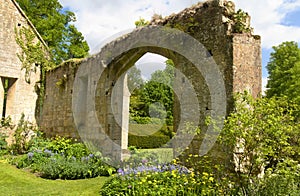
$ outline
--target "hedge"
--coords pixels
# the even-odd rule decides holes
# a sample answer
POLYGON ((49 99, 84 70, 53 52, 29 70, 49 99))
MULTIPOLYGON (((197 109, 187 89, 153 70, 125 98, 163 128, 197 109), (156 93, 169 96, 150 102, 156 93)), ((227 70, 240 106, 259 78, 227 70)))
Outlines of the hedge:
POLYGON ((138 148, 148 149, 151 148, 157 148, 161 147, 169 141, 171 139, 167 136, 163 135, 153 135, 141 136, 133 135, 129 134, 128 137, 128 146, 134 146, 138 148))

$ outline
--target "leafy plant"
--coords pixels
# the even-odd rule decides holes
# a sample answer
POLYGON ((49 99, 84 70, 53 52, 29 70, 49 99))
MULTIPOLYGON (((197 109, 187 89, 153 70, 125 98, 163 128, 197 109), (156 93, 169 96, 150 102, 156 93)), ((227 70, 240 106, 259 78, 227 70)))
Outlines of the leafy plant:
POLYGON ((10 162, 15 165, 19 168, 28 168, 33 172, 44 178, 53 179, 74 179, 91 178, 99 176, 108 176, 112 174, 115 170, 114 168, 108 165, 104 162, 104 158, 98 153, 94 154, 87 149, 83 143, 75 143, 70 139, 59 137, 52 140, 38 140, 35 144, 31 146, 31 150, 26 154, 19 156, 13 157, 10 162), (40 146, 40 149, 35 147, 40 146), (39 142, 42 145, 38 145, 39 142))
POLYGON ((212 175, 205 173, 200 174, 202 175, 197 175, 193 172, 182 166, 173 164, 165 164, 161 165, 152 165, 150 166, 142 165, 136 168, 131 168, 119 169, 118 173, 115 177, 110 180, 106 182, 100 191, 100 195, 214 195, 218 193, 217 184, 212 175))
POLYGON ((136 28, 145 26, 149 25, 150 22, 145 20, 144 18, 140 18, 139 20, 135 21, 135 24, 136 28))
POLYGON ((232 156, 231 160, 234 165, 240 186, 246 186, 250 183, 251 179, 256 179, 258 175, 261 175, 264 171, 269 169, 273 170, 285 160, 293 160, 297 162, 299 161, 299 147, 300 143, 299 136, 300 130, 299 123, 299 119, 296 117, 300 110, 299 106, 290 101, 286 98, 281 98, 277 99, 273 98, 263 98, 255 100, 248 94, 241 94, 237 96, 236 105, 236 111, 231 114, 225 123, 224 129, 221 134, 220 141, 227 149, 227 154, 232 156))
POLYGON ((236 33, 247 33, 251 32, 251 29, 247 23, 249 21, 247 21, 249 17, 248 13, 245 12, 240 9, 235 13, 234 13, 232 17, 233 19, 234 24, 233 27, 233 32, 236 33))
POLYGON ((14 142, 10 147, 10 149, 13 153, 20 154, 26 153, 29 149, 30 148, 30 144, 31 136, 32 138, 35 134, 37 130, 37 127, 30 122, 25 120, 25 116, 26 115, 22 114, 17 126, 17 127, 14 133, 14 142))
POLYGON ((6 140, 7 136, 4 134, 0 132, 0 155, 3 154, 5 154, 7 149, 7 144, 6 140))

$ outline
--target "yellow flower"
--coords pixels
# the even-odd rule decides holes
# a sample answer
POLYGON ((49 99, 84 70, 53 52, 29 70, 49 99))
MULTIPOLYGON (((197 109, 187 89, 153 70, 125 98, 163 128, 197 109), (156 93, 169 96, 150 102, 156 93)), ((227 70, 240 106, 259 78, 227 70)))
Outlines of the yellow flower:
POLYGON ((178 176, 176 174, 176 170, 173 170, 172 172, 172 176, 174 177, 178 176))
POLYGON ((208 176, 209 174, 205 172, 201 173, 205 176, 208 176))
POLYGON ((191 176, 194 177, 195 176, 194 172, 191 172, 191 176))

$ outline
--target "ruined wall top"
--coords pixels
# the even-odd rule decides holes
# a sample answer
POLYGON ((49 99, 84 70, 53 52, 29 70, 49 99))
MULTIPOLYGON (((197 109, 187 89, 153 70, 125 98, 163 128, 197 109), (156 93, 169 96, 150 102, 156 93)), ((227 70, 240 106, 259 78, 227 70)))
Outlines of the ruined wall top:
POLYGON ((200 2, 176 14, 174 13, 164 18, 162 16, 155 14, 150 22, 150 25, 158 25, 174 27, 186 31, 189 27, 191 29, 197 25, 197 21, 202 19, 207 20, 211 20, 212 23, 217 24, 223 24, 227 26, 227 34, 229 35, 233 33, 246 33, 253 34, 253 29, 250 25, 250 17, 247 13, 240 10, 236 11, 235 5, 232 1, 222 0, 209 0, 204 2, 200 2), (178 24, 184 25, 180 28, 178 24))

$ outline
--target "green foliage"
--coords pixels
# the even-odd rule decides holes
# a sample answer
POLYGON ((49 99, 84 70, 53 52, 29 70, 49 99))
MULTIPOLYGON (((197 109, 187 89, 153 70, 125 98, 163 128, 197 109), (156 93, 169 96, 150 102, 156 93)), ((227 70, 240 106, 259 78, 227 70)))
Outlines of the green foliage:
POLYGON ((173 125, 173 109, 174 93, 172 89, 174 78, 174 65, 171 59, 166 62, 166 66, 165 70, 158 70, 151 75, 151 79, 141 86, 137 93, 132 97, 131 96, 130 111, 131 119, 137 119, 137 121, 139 117, 154 117, 162 119, 166 119, 166 125, 173 125))
POLYGON ((289 160, 283 160, 285 161, 279 163, 275 168, 267 170, 264 178, 257 181, 259 182, 257 186, 255 186, 254 182, 253 184, 249 191, 250 193, 254 193, 256 195, 268 196, 269 195, 276 195, 280 196, 289 195, 294 195, 292 196, 300 195, 300 166, 296 164, 293 161, 289 160))
POLYGON ((150 22, 145 20, 146 19, 140 18, 139 20, 135 21, 135 24, 136 28, 145 26, 149 25, 150 22))
POLYGON ((141 70, 139 69, 135 66, 134 66, 130 68, 127 73, 127 82, 128 88, 131 93, 131 96, 134 96, 136 91, 140 89, 144 83, 144 82, 141 75, 141 70))
POLYGON ((84 157, 80 160, 73 158, 69 159, 60 155, 56 155, 42 163, 39 167, 39 173, 41 177, 51 179, 78 179, 91 178, 99 176, 110 176, 113 169, 109 166, 105 165, 101 159, 96 157, 84 157))
POLYGON ((53 179, 74 179, 91 178, 99 176, 107 176, 112 174, 115 169, 111 167, 104 163, 103 158, 100 153, 93 154, 91 151, 89 151, 83 143, 75 143, 71 139, 61 138, 63 137, 58 137, 52 140, 41 141, 41 148, 31 148, 32 150, 26 154, 12 158, 11 163, 14 164, 19 168, 29 168, 33 172, 44 178, 53 179))
POLYGON ((233 14, 232 19, 234 23, 233 28, 233 32, 236 33, 247 33, 251 32, 251 28, 248 26, 247 21, 249 16, 248 13, 245 12, 240 9, 235 13, 233 14))
POLYGON ((67 86, 66 85, 68 79, 66 75, 63 76, 63 77, 59 79, 56 83, 57 84, 55 85, 61 89, 63 89, 67 86))
POLYGON ((211 174, 204 172, 198 175, 184 167, 176 164, 162 164, 154 165, 142 164, 138 167, 119 169, 118 174, 113 178, 105 183, 100 192, 100 195, 173 195, 215 195, 219 192, 217 183, 211 174))
POLYGON ((50 0, 46 1, 34 0, 17 0, 18 4, 19 4, 42 37, 48 46, 53 60, 56 64, 60 64, 63 61, 72 58, 80 58, 84 57, 88 55, 89 48, 81 33, 77 30, 75 26, 68 23, 77 21, 74 12, 64 10, 62 6, 58 0, 50 0))
POLYGON ((289 97, 289 99, 293 100, 300 105, 300 83, 299 79, 300 75, 300 50, 296 42, 285 42, 277 46, 273 47, 274 52, 271 53, 271 57, 267 67, 269 74, 269 78, 267 86, 267 97, 280 96, 280 97, 285 96, 289 97))
POLYGON ((141 136, 133 135, 129 134, 128 137, 128 145, 131 146, 137 146, 137 147, 146 149, 153 148, 158 148, 162 146, 167 143, 170 139, 170 137, 169 136, 153 134, 154 135, 141 136))
POLYGON ((9 117, 5 118, 2 118, 0 124, 0 156, 4 154, 7 154, 8 146, 6 145, 8 145, 6 140, 8 137, 8 130, 12 129, 13 127, 11 120, 11 118, 9 117))
POLYGON ((25 116, 23 113, 19 121, 16 129, 14 133, 14 142, 9 148, 12 153, 17 154, 21 154, 26 153, 29 149, 31 144, 30 141, 33 138, 31 137, 35 137, 35 133, 37 132, 37 127, 30 122, 26 120, 25 121, 25 116))
POLYGON ((36 86, 36 90, 38 97, 37 114, 40 112, 43 104, 44 95, 45 91, 45 71, 52 69, 54 65, 53 61, 49 57, 48 48, 45 48, 42 44, 36 37, 35 33, 27 27, 15 28, 16 40, 17 44, 19 45, 22 50, 17 55, 19 59, 22 63, 22 70, 25 69, 25 81, 30 84, 31 74, 37 72, 39 66, 40 76, 40 81, 37 82, 36 86))
POLYGON ((7 138, 6 134, 0 132, 0 155, 4 154, 5 152, 6 154, 7 145, 6 138, 7 138))
POLYGON ((22 71, 24 68, 25 72, 25 78, 26 82, 30 83, 31 73, 36 73, 37 69, 38 66, 47 70, 48 69, 52 69, 53 65, 49 59, 47 59, 47 52, 45 46, 43 46, 41 42, 37 39, 35 33, 30 29, 25 27, 15 28, 16 40, 17 44, 22 48, 21 52, 17 54, 18 57, 22 63, 22 71))
POLYGON ((189 19, 188 17, 186 21, 177 22, 177 21, 174 23, 167 22, 166 27, 175 28, 181 31, 189 33, 193 33, 192 34, 196 32, 197 30, 195 29, 199 28, 199 24, 195 19, 194 17, 190 17, 189 19))
POLYGON ((232 161, 235 161, 235 165, 239 180, 243 185, 247 184, 265 169, 269 168, 274 169, 284 160, 293 160, 297 162, 300 160, 300 152, 299 148, 300 142, 299 137, 300 131, 299 120, 296 116, 300 110, 299 106, 292 103, 286 98, 274 99, 263 98, 255 100, 247 94, 243 95, 238 95, 236 102, 236 111, 229 116, 225 124, 224 129, 221 134, 220 142, 225 146, 229 154, 233 153, 232 161))
POLYGON ((67 138, 57 136, 56 138, 49 141, 46 147, 46 149, 47 149, 54 152, 59 154, 63 154, 68 158, 74 157, 76 158, 80 158, 90 153, 90 152, 88 149, 83 143, 79 143, 74 140, 67 138))

